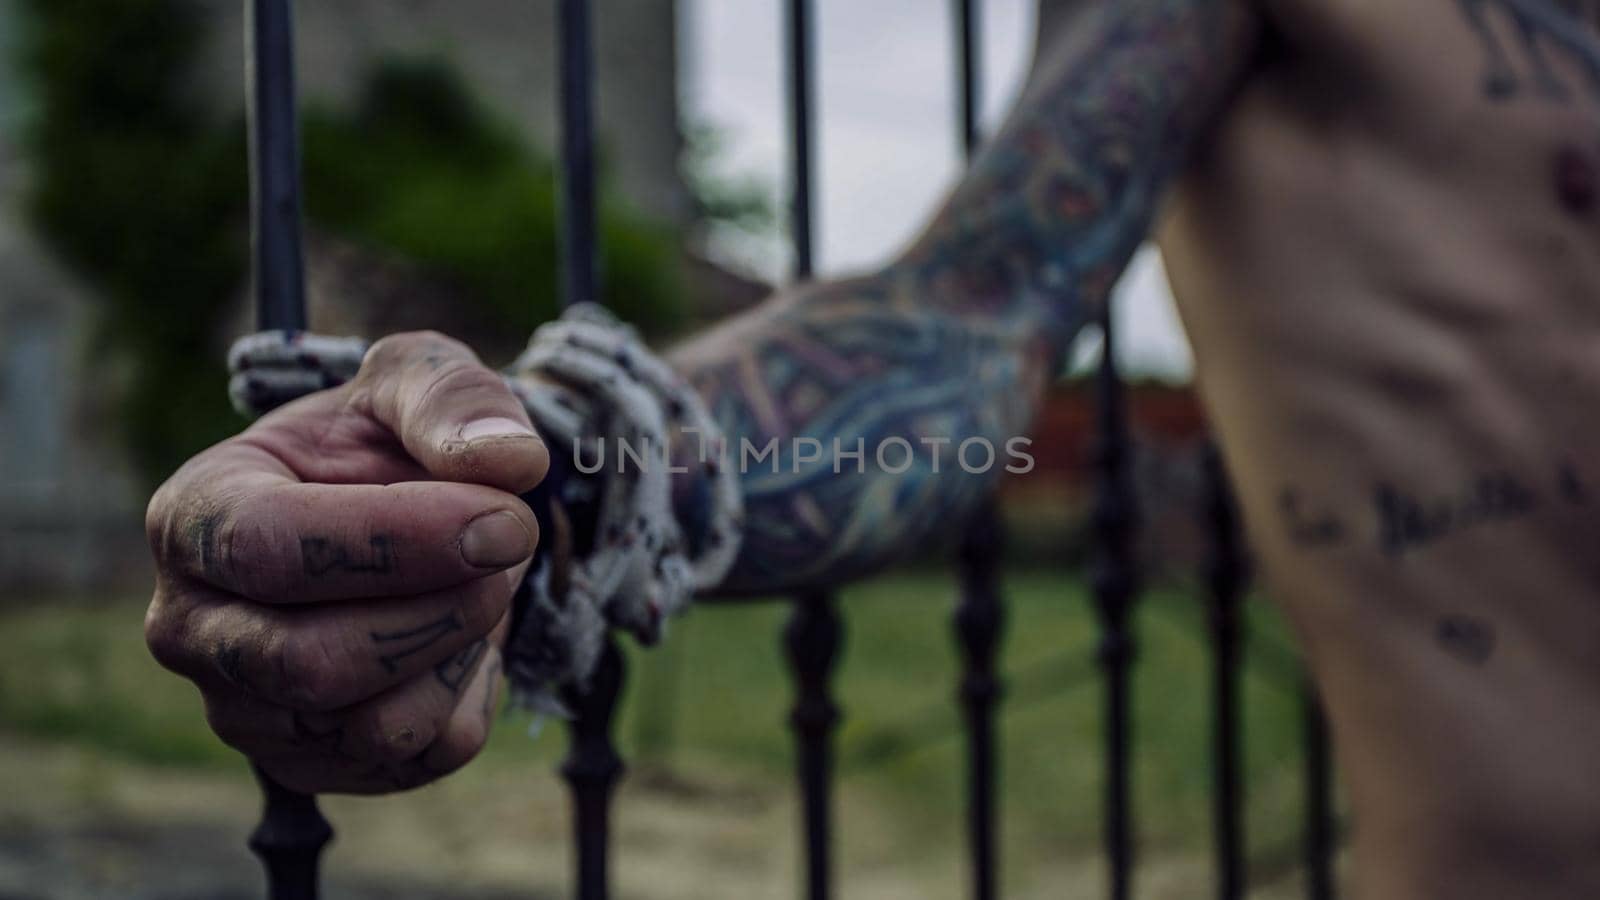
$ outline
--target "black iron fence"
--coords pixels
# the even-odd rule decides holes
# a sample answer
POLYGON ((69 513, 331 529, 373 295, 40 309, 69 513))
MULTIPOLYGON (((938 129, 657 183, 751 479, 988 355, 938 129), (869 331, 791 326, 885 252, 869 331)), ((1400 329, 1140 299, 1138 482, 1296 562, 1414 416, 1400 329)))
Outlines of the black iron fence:
MULTIPOLYGON (((1097 655, 1105 693, 1104 842, 1112 900, 1132 897, 1136 828, 1132 816, 1130 678, 1137 643, 1130 622, 1141 588, 1134 546, 1138 528, 1128 408, 1114 350, 1112 313, 1107 303, 1098 385, 1097 496, 1094 517, 1096 549, 1092 583, 1101 636, 1097 655)), ((251 127, 255 289, 261 329, 303 330, 306 323, 291 0, 246 0, 251 10, 251 127)), ((967 818, 972 897, 990 900, 998 895, 995 715, 1003 692, 996 665, 1005 610, 998 563, 1003 545, 998 511, 990 501, 969 522, 956 560, 961 594, 951 619, 962 668, 956 687, 967 739, 967 818)), ((1246 879, 1239 697, 1242 598, 1247 579, 1237 513, 1221 462, 1214 451, 1208 454, 1208 530, 1213 538, 1206 575, 1212 668, 1215 896, 1225 900, 1244 896, 1246 879)), ((797 596, 782 638, 796 695, 790 719, 794 731, 807 898, 832 897, 831 812, 834 732, 840 713, 830 691, 845 632, 833 595, 816 591, 797 596)), ((555 0, 559 5, 564 299, 567 304, 595 300, 600 269, 596 227, 593 119, 593 70, 589 0, 555 0)), ((625 766, 610 736, 626 673, 622 652, 611 642, 587 693, 571 698, 570 749, 560 768, 573 796, 574 893, 581 900, 608 899, 609 805, 625 766)), ((258 769, 266 810, 249 843, 265 864, 272 900, 310 900, 318 895, 317 860, 333 833, 313 799, 277 786, 258 769)), ((811 0, 781 0, 785 5, 792 162, 792 219, 796 279, 807 280, 813 273, 813 25, 811 0)), ((1328 736, 1314 688, 1305 682, 1305 862, 1310 900, 1332 899, 1335 834, 1328 736)), ((970 157, 980 143, 979 108, 981 73, 978 0, 953 0, 961 146, 970 157)))

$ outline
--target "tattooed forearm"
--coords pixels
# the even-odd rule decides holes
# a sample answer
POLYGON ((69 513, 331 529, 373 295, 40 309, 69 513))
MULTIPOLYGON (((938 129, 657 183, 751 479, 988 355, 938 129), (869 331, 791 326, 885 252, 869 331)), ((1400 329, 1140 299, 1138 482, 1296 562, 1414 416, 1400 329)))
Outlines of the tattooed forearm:
MULTIPOLYGON (((897 261, 867 278, 806 287, 679 350, 675 360, 701 391, 734 444, 779 439, 773 467, 742 467, 747 533, 727 591, 756 592, 827 584, 858 576, 953 528, 986 493, 1000 465, 975 474, 955 465, 963 442, 977 437, 1001 448, 1028 428, 1040 397, 1080 327, 1098 315, 1118 274, 1145 237, 1164 191, 1247 60, 1252 26, 1242 4, 1227 0, 1105 0, 1076 22, 1080 29, 1042 64, 1024 99, 920 240, 897 261), (826 448, 819 459, 803 458, 797 438, 826 448), (835 447, 893 467, 834 456, 835 447)), ((695 497, 692 474, 679 493, 695 497)))
POLYGON ((331 539, 314 537, 301 538, 301 547, 304 570, 308 575, 321 576, 332 572, 386 574, 395 571, 394 539, 387 535, 375 535, 370 538, 367 548, 353 548, 331 539))
POLYGON ((989 318, 1003 314, 1053 326, 1050 348, 1060 353, 1067 337, 1086 319, 1094 317, 1134 251, 1145 238, 1164 191, 1248 61, 1252 26, 1240 4, 1210 0, 1127 0, 1097 5, 1081 26, 1096 30, 1093 42, 1067 36, 1072 50, 1041 68, 1042 85, 1031 92, 996 139, 987 147, 929 230, 902 261, 927 302, 939 308, 989 318))
POLYGON ((371 632, 371 638, 384 652, 377 661, 392 673, 397 670, 399 661, 431 647, 448 635, 463 630, 464 624, 458 612, 452 611, 437 620, 414 628, 390 632, 371 632))

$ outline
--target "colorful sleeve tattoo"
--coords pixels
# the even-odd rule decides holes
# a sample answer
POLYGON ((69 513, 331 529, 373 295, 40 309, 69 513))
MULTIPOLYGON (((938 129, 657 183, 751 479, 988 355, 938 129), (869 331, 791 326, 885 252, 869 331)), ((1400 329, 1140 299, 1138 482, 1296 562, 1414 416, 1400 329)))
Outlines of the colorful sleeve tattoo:
POLYGON ((857 578, 953 530, 1004 470, 1028 468, 1025 436, 1042 393, 1080 327, 1100 313, 1115 280, 1146 235, 1167 186, 1242 69, 1251 25, 1238 0, 1097 0, 1051 41, 1020 104, 919 241, 882 271, 858 279, 800 286, 676 350, 672 359, 704 395, 730 438, 726 463, 739 466, 746 499, 746 538, 726 591, 743 594, 823 586, 857 578))

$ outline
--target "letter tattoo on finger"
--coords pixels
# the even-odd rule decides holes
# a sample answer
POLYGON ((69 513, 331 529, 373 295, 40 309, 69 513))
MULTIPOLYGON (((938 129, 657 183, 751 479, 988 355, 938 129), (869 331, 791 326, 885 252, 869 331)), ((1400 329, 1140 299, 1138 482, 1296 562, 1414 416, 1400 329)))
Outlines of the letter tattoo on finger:
POLYGON ((452 611, 437 620, 414 628, 391 632, 370 632, 372 640, 383 649, 395 648, 379 656, 379 662, 388 671, 392 673, 396 671, 401 660, 431 647, 448 635, 463 630, 464 624, 458 612, 452 611))
POLYGON ((367 549, 356 550, 328 538, 307 537, 300 540, 305 574, 318 577, 335 572, 355 574, 388 574, 396 570, 395 541, 391 535, 375 535, 370 538, 367 549))

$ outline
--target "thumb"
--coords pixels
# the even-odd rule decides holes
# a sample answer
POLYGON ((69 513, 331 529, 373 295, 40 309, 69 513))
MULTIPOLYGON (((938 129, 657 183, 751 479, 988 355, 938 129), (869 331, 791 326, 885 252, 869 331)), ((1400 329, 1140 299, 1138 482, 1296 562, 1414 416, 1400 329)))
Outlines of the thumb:
POLYGON ((399 438, 407 453, 437 479, 491 486, 517 494, 531 490, 547 473, 549 462, 548 448, 533 429, 523 407, 499 374, 484 366, 466 345, 433 332, 414 332, 387 337, 372 345, 352 386, 354 402, 399 438))

